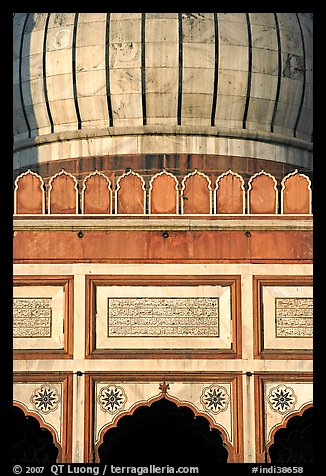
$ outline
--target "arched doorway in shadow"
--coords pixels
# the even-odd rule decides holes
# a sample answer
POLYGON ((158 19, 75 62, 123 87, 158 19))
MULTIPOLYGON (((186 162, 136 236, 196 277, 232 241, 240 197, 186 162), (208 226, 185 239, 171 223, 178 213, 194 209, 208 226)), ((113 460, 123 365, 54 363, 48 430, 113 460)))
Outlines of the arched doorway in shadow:
POLYGON ((30 415, 26 415, 22 409, 13 405, 13 409, 12 454, 13 463, 23 465, 25 464, 36 465, 48 463, 56 463, 60 452, 53 440, 53 436, 49 430, 41 426, 37 418, 30 415))
POLYGON ((159 466, 198 466, 200 471, 210 470, 220 463, 226 463, 228 458, 228 452, 223 443, 221 432, 211 428, 208 420, 202 416, 196 416, 188 406, 180 406, 164 397, 155 401, 149 406, 140 406, 130 415, 123 416, 118 422, 116 427, 107 430, 104 435, 103 441, 98 448, 99 462, 104 463, 125 466, 147 466, 151 464, 159 466))
POLYGON ((305 410, 301 416, 299 415, 292 416, 288 421, 285 428, 281 428, 275 432, 273 444, 269 448, 270 463, 281 464, 285 463, 292 464, 300 464, 313 462, 313 437, 312 433, 313 429, 313 406, 305 410))

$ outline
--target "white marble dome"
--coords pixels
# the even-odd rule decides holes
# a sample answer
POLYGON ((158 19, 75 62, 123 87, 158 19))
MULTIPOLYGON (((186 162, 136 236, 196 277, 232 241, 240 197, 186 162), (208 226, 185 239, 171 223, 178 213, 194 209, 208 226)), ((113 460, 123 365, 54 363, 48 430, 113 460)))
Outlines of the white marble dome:
POLYGON ((14 139, 17 150, 30 144, 94 137, 158 134, 240 138, 272 143, 291 144, 307 151, 311 151, 312 131, 312 14, 308 13, 43 13, 16 13, 14 17, 14 139))

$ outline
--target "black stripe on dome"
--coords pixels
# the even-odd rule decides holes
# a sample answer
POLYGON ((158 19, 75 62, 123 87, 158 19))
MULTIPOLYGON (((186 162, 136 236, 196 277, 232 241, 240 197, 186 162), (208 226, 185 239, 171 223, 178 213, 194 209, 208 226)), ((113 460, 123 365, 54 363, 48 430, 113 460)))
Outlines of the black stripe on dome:
POLYGON ((299 25, 302 43, 303 59, 303 76, 302 91, 300 103, 298 113, 295 124, 294 129, 294 137, 297 137, 297 130, 301 115, 304 101, 306 84, 306 57, 305 50, 304 37, 301 24, 298 13, 296 13, 297 20, 299 25))
POLYGON ((141 16, 141 79, 142 101, 142 109, 143 121, 143 125, 146 125, 147 121, 146 112, 146 81, 145 70, 146 72, 145 65, 145 29, 146 13, 142 13, 141 16))
POLYGON ((182 90, 183 68, 183 40, 182 19, 182 13, 178 13, 178 21, 179 43, 179 66, 178 87, 178 94, 177 115, 177 125, 181 125, 181 121, 182 101, 182 90))
POLYGON ((250 14, 246 13, 247 26, 248 32, 248 73, 247 92, 245 105, 243 119, 243 129, 246 129, 246 124, 249 106, 251 90, 252 68, 252 37, 250 19, 250 14))
POLYGON ((106 22, 106 38, 105 59, 106 81, 106 92, 107 102, 109 121, 109 127, 113 127, 113 118, 111 98, 110 83, 110 67, 109 63, 110 43, 110 20, 111 18, 110 13, 107 13, 106 22))
POLYGON ((46 65, 46 43, 47 39, 48 27, 49 22, 51 13, 48 13, 47 16, 45 24, 43 43, 43 56, 42 60, 43 70, 43 85, 45 100, 46 108, 51 128, 51 133, 55 132, 54 131, 54 124, 50 107, 48 96, 47 84, 46 65))
POLYGON ((214 77, 213 98, 212 104, 211 121, 211 126, 215 126, 216 105, 217 103, 218 82, 218 78, 219 56, 219 48, 218 27, 218 14, 214 12, 214 23, 215 45, 215 60, 214 77))
POLYGON ((271 124, 271 131, 273 134, 274 130, 274 127, 276 116, 277 109, 279 100, 281 84, 282 66, 282 57, 281 44, 280 31, 277 13, 274 13, 274 17, 275 21, 277 38, 278 48, 278 80, 277 84, 276 95, 274 103, 274 107, 271 124))
POLYGON ((78 23, 79 13, 75 14, 73 31, 72 52, 72 70, 73 90, 74 102, 78 125, 78 129, 79 131, 82 127, 82 123, 78 102, 77 86, 76 75, 76 43, 77 29, 78 23))
POLYGON ((27 126, 28 132, 28 136, 30 139, 31 135, 31 128, 28 120, 24 102, 22 84, 22 56, 24 40, 27 23, 30 13, 27 13, 25 19, 22 32, 20 45, 19 58, 19 88, 22 107, 22 109, 25 121, 27 126))

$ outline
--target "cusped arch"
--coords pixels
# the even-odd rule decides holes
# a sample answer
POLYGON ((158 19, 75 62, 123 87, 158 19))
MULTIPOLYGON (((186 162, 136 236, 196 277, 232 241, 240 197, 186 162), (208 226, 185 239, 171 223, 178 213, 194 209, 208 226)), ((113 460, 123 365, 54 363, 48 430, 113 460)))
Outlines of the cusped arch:
POLYGON ((245 183, 243 177, 230 169, 228 171, 217 177, 215 185, 214 202, 215 203, 214 208, 216 214, 244 214, 246 206, 245 199, 245 183))
POLYGON ((57 455, 56 462, 62 462, 62 449, 61 445, 58 440, 57 432, 56 432, 55 428, 45 421, 41 415, 34 411, 30 411, 22 402, 14 401, 13 406, 21 411, 25 417, 29 417, 34 418, 37 422, 40 428, 46 430, 51 434, 52 438, 53 445, 55 446, 58 451, 57 455))
POLYGON ((284 177, 281 183, 281 214, 312 214, 312 198, 311 181, 307 175, 299 173, 297 169, 284 177))
POLYGON ((233 446, 228 439, 227 431, 220 425, 215 423, 215 422, 209 414, 198 410, 192 403, 181 401, 165 392, 146 400, 140 401, 135 404, 128 410, 122 412, 117 415, 112 422, 105 425, 101 428, 97 442, 95 446, 95 462, 100 462, 99 448, 104 442, 104 438, 107 432, 113 429, 117 429, 118 423, 125 417, 132 417, 136 411, 142 407, 151 407, 151 405, 163 399, 167 400, 175 405, 179 408, 184 407, 188 408, 193 414, 195 419, 198 417, 203 418, 207 421, 211 430, 217 430, 221 437, 223 445, 227 452, 228 456, 228 462, 235 462, 235 452, 233 446))
POLYGON ((64 169, 63 169, 53 176, 49 181, 48 200, 48 214, 78 214, 78 183, 75 177, 64 169))
POLYGON ((82 214, 112 214, 112 192, 111 183, 107 176, 95 169, 95 171, 86 176, 83 182, 81 202, 82 207, 81 208, 82 214))
POLYGON ((249 179, 248 186, 248 201, 247 206, 249 214, 277 214, 278 210, 278 191, 276 178, 263 170, 260 172, 255 174, 249 179))
POLYGON ((163 169, 152 177, 149 183, 149 214, 177 214, 179 209, 179 182, 175 175, 163 169))
POLYGON ((299 410, 297 410, 286 415, 281 422, 275 425, 270 432, 269 439, 266 445, 266 456, 269 463, 271 459, 270 456, 270 448, 274 445, 276 436, 279 431, 286 430, 290 421, 296 417, 303 417, 305 413, 313 408, 313 402, 309 402, 302 405, 299 410))
POLYGON ((209 177, 196 169, 184 177, 181 183, 181 214, 212 214, 213 201, 211 181, 209 177))
POLYGON ((14 214, 45 214, 45 187, 43 179, 40 175, 28 169, 26 172, 24 172, 17 176, 14 185, 14 214))
POLYGON ((146 214, 146 191, 144 178, 131 169, 118 178, 115 194, 115 210, 116 214, 146 214))

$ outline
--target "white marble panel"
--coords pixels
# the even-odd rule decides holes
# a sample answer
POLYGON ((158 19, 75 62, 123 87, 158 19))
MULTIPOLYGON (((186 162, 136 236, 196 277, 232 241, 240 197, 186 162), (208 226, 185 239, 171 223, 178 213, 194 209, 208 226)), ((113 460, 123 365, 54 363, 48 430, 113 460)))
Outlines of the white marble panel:
POLYGON ((141 17, 141 13, 117 13, 113 12, 115 13, 111 13, 111 17, 112 21, 118 20, 135 19, 140 19, 141 17))
POLYGON ((91 46, 79 47, 76 50, 76 71, 79 72, 98 70, 105 70, 106 65, 105 60, 105 44, 101 45, 95 45, 91 46))
MULTIPOLYGON (((239 96, 220 94, 218 96, 216 108, 216 120, 228 120, 228 121, 236 119, 242 124, 244 109, 246 101, 246 96, 239 96)), ((219 125, 223 127, 228 127, 225 123, 221 122, 219 125)))
POLYGON ((76 44, 77 48, 79 47, 86 46, 103 45, 105 44, 106 28, 106 23, 105 19, 102 21, 82 23, 78 23, 76 39, 76 44))
POLYGON ((183 70, 183 74, 182 91, 183 95, 187 93, 193 93, 212 94, 214 87, 214 69, 210 68, 192 68, 184 67, 183 70))
MULTIPOLYGON (((176 95, 178 88, 178 78, 179 72, 178 68, 174 67, 164 67, 164 69, 151 67, 147 66, 145 71, 146 91, 146 100, 147 98, 147 94, 151 92, 168 93, 174 92, 176 95)), ((140 70, 139 73, 140 76, 140 70)))
POLYGON ((174 67, 178 68, 179 64, 178 53, 178 43, 164 43, 154 42, 152 43, 146 43, 145 48, 145 59, 146 67, 174 67))
POLYGON ((218 22, 219 43, 222 44, 248 46, 249 42, 248 37, 248 31, 246 18, 244 13, 244 22, 236 22, 234 17, 229 21, 224 21, 223 13, 218 15, 218 22))
MULTIPOLYGON (((63 100, 75 97, 74 96, 73 89, 72 74, 60 74, 53 76, 47 76, 47 84, 48 98, 51 103, 55 101, 61 99, 63 100)), ((58 122, 64 122, 59 119, 58 122)))
POLYGON ((75 13, 51 13, 49 23, 49 28, 55 27, 57 26, 59 27, 63 25, 73 25, 75 20, 75 13))
POLYGON ((174 19, 156 18, 154 19, 150 17, 146 19, 145 30, 145 41, 149 43, 155 42, 162 43, 166 42, 169 43, 178 43, 179 30, 178 23, 178 19, 172 20, 174 19))
POLYGON ((105 22, 107 17, 107 13, 79 13, 78 23, 86 23, 101 22, 105 22))
POLYGON ((259 73, 252 73, 251 77, 250 96, 254 98, 268 99, 275 101, 277 86, 278 81, 276 76, 259 73))
POLYGON ((265 131, 270 131, 270 127, 273 115, 275 102, 272 100, 257 98, 250 98, 247 118, 247 122, 246 124, 247 128, 261 130, 265 123, 266 127, 265 131), (253 122, 253 126, 249 127, 249 122, 253 122))
POLYGON ((14 336, 15 336, 15 323, 17 323, 17 335, 27 334, 22 337, 14 337, 13 341, 13 349, 27 350, 32 349, 63 349, 63 324, 65 308, 65 295, 62 286, 14 286, 13 294, 13 298, 20 298, 26 300, 31 301, 31 310, 35 300, 35 310, 31 312, 31 316, 29 319, 26 313, 20 319, 18 310, 16 318, 14 307, 14 316, 13 320, 14 330, 14 336), (35 327, 38 321, 38 300, 43 298, 50 299, 51 315, 50 323, 47 324, 50 326, 50 336, 46 333, 46 337, 37 337, 32 334, 29 338, 29 329, 35 318, 35 327), (27 329, 25 334, 24 327, 27 329))
POLYGON ((133 93, 142 93, 141 78, 141 68, 120 68, 118 69, 110 69, 110 93, 115 94, 126 93, 124 94, 133 93))
POLYGON ((56 50, 51 50, 46 52, 46 72, 47 76, 54 76, 57 74, 66 74, 72 72, 72 57, 70 52, 66 49, 60 49, 56 50))
MULTIPOLYGON (((77 119, 74 100, 71 94, 71 99, 65 99, 51 100, 50 104, 51 112, 53 120, 56 125, 54 130, 57 132, 64 130, 75 130, 76 126, 77 119), (68 124, 70 125, 70 129, 69 129, 68 124)), ((55 144, 51 144, 49 148, 53 149, 53 153, 57 147, 55 144)), ((55 156, 60 157, 55 154, 55 156)))
POLYGON ((191 17, 186 17, 186 14, 183 15, 182 22, 182 26, 183 42, 186 43, 190 42, 191 43, 195 42, 198 43, 215 43, 215 36, 214 13, 207 13, 205 14, 197 14, 203 16, 199 16, 195 19, 191 17))
MULTIPOLYGON (((92 97, 79 97, 78 102, 79 109, 82 121, 84 126, 87 127, 86 122, 90 121, 94 121, 98 127, 99 121, 103 121, 103 126, 108 126, 109 117, 108 116, 108 112, 107 95, 97 95, 92 97)), ((89 126, 93 126, 90 123, 89 126)))
POLYGON ((109 40, 110 44, 117 43, 128 43, 141 42, 141 20, 139 19, 114 20, 112 15, 110 22, 110 36, 109 40))
POLYGON ((275 133, 281 133, 288 135, 293 133, 293 129, 297 118, 299 107, 298 109, 298 105, 293 105, 286 102, 279 102, 278 105, 275 117, 274 130, 275 133))
POLYGON ((189 118, 193 117, 194 118, 208 118, 210 119, 212 107, 213 95, 211 94, 201 94, 197 93, 195 94, 187 93, 183 93, 182 98, 182 117, 189 118))
MULTIPOLYGON (((300 337, 293 334, 296 337, 279 337, 277 319, 277 306, 276 299, 279 298, 287 299, 292 298, 297 299, 312 298, 313 294, 313 290, 312 286, 263 286, 262 296, 263 306, 264 345, 264 349, 312 349, 312 337, 300 337)), ((293 327, 293 332, 295 332, 297 328, 293 327)))
POLYGON ((141 66, 141 47, 140 43, 114 43, 109 45, 109 68, 122 68, 124 69, 128 68, 137 68, 141 66))
POLYGON ((252 50, 252 73, 261 73, 278 76, 278 52, 275 50, 270 50, 259 48, 254 47, 252 50))
POLYGON ((276 27, 274 26, 269 27, 258 25, 252 25, 251 31, 252 35, 252 48, 261 48, 270 50, 274 50, 278 51, 278 47, 276 27))
POLYGON ((248 55, 249 51, 247 46, 230 45, 225 43, 220 45, 219 54, 219 69, 225 70, 248 71, 248 55))
POLYGON ((63 49, 68 49, 67 54, 71 55, 71 51, 73 31, 73 25, 66 25, 65 23, 64 27, 60 26, 51 28, 49 25, 46 41, 46 51, 49 51, 63 49))
POLYGON ((281 29, 280 30, 281 47, 282 53, 288 53, 292 55, 301 55, 303 54, 302 45, 302 40, 301 36, 300 31, 295 32, 281 29))
POLYGON ((172 93, 159 93, 161 92, 153 93, 146 93, 146 114, 148 118, 173 118, 173 123, 176 124, 177 110, 177 104, 178 102, 177 93, 176 91, 172 93))
POLYGON ((96 349, 121 349, 125 348, 142 349, 172 348, 179 349, 192 348, 229 349, 231 345, 231 314, 230 303, 231 295, 229 286, 209 286, 203 285, 194 287, 188 286, 113 286, 96 286, 96 349), (212 297, 218 298, 219 302, 219 310, 218 314, 219 326, 218 336, 212 337, 206 336, 205 334, 191 337, 183 333, 175 337, 167 336, 160 336, 159 327, 157 330, 157 335, 152 336, 144 330, 143 334, 133 336, 121 337, 109 337, 108 326, 108 297, 125 299, 129 304, 128 298, 179 298, 212 297))
POLYGON ((250 21, 251 25, 259 25, 266 26, 275 27, 275 23, 274 14, 272 13, 250 13, 250 21))
POLYGON ((286 30, 290 32, 297 32, 299 31, 299 27, 297 19, 296 13, 279 13, 278 16, 279 26, 281 30, 286 30))
POLYGON ((247 23, 246 16, 246 14, 244 13, 219 13, 219 21, 224 22, 231 23, 235 22, 236 23, 247 23))
MULTIPOLYGON (((223 95, 230 96, 246 96, 247 92, 248 78, 248 72, 229 70, 219 70, 219 80, 218 97, 223 95)), ((237 114, 232 118, 237 120, 237 114)))
POLYGON ((215 64, 215 50, 214 45, 210 44, 198 43, 183 43, 183 67, 210 68, 214 68, 215 64))
POLYGON ((142 118, 142 109, 141 94, 111 94, 111 100, 113 116, 114 120, 126 119, 127 123, 131 124, 134 118, 142 118))
POLYGON ((104 70, 96 70, 92 71, 82 72, 77 72, 76 77, 76 86, 78 97, 88 97, 106 94, 106 78, 104 70))

